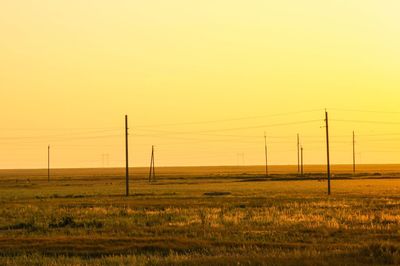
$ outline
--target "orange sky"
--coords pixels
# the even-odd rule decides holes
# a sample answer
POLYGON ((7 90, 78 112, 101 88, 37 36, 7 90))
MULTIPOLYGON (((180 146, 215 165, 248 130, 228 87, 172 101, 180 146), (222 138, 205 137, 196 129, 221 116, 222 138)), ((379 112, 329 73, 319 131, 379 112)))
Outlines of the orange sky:
POLYGON ((328 108, 331 117, 332 163, 351 163, 351 131, 357 131, 357 160, 362 163, 400 163, 400 111, 398 107, 400 92, 400 23, 398 13, 400 6, 399 1, 319 1, 315 0, 295 1, 160 1, 15 1, 0 1, 0 30, 2 34, 0 45, 0 89, 1 95, 0 168, 46 168, 47 144, 52 145, 52 162, 54 167, 85 167, 122 166, 124 153, 123 124, 124 115, 128 113, 131 127, 131 165, 149 165, 151 145, 156 145, 156 165, 235 165, 244 164, 262 164, 264 160, 263 133, 267 131, 271 164, 296 164, 296 133, 301 133, 306 163, 325 163, 323 109, 328 108))

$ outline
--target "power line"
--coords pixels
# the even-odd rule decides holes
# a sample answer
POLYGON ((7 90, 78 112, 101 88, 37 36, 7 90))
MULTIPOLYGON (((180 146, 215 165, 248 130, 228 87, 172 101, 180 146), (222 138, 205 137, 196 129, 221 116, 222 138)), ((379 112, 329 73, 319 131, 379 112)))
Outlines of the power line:
MULTIPOLYGON (((165 133, 163 134, 135 134, 135 136, 152 137, 162 137, 170 135, 189 135, 207 136, 216 137, 227 138, 225 137, 232 138, 244 138, 248 139, 249 138, 258 139, 261 137, 258 135, 239 135, 217 134, 209 134, 205 133, 189 132, 174 131, 154 130, 140 129, 136 129, 136 131, 150 132, 161 133, 165 133)), ((289 140, 293 138, 293 135, 282 135, 276 136, 272 135, 268 135, 268 138, 279 139, 287 139, 289 140)), ((319 138, 323 139, 323 136, 319 135, 302 135, 302 138, 319 138)), ((332 137, 338 138, 338 137, 342 138, 346 138, 349 136, 347 135, 335 135, 332 137)))
POLYGON ((398 122, 379 121, 375 121, 359 120, 353 120, 335 119, 330 119, 331 121, 340 122, 358 123, 376 124, 383 124, 396 125, 400 125, 400 123, 398 122))
POLYGON ((170 134, 191 134, 202 133, 217 132, 232 131, 246 129, 253 129, 269 127, 278 127, 282 126, 295 125, 311 123, 316 122, 321 122, 320 118, 317 120, 309 120, 294 122, 283 123, 269 124, 259 125, 255 126, 241 127, 232 128, 218 129, 209 130, 193 131, 174 131, 154 130, 143 130, 139 129, 137 130, 143 131, 156 132, 170 134))
POLYGON ((161 124, 149 125, 135 125, 135 127, 150 127, 169 126, 188 125, 205 124, 216 123, 234 121, 246 120, 260 118, 274 117, 298 114, 321 111, 323 109, 312 109, 310 110, 306 110, 294 112, 290 112, 274 114, 258 116, 252 116, 236 118, 224 119, 214 120, 202 121, 192 122, 172 123, 161 124))
POLYGON ((391 150, 393 151, 387 150, 381 150, 365 151, 363 150, 358 153, 400 153, 400 150, 391 150))
POLYGON ((395 138, 393 139, 376 139, 365 141, 363 141, 367 143, 370 142, 386 142, 388 141, 393 142, 400 141, 400 138, 395 138))
POLYGON ((169 137, 164 136, 148 135, 144 135, 136 134, 133 136, 144 137, 154 138, 165 139, 182 140, 186 141, 211 142, 225 142, 244 143, 260 143, 257 141, 247 141, 229 140, 223 140, 225 139, 217 140, 213 139, 211 140, 194 138, 178 137, 173 137, 167 136, 169 137))
MULTIPOLYGON (((103 135, 101 136, 82 137, 70 138, 64 138, 56 140, 53 140, 54 143, 59 142, 75 140, 83 140, 100 139, 113 138, 117 137, 121 137, 121 135, 103 135)), ((33 141, 23 142, 18 142, 18 144, 30 144, 43 143, 47 142, 48 139, 44 139, 42 140, 33 141)), ((10 141, 19 141, 16 139, 12 140, 10 141)), ((1 139, 0 141, 1 143, 1 139)))
POLYGON ((400 133, 383 133, 381 134, 370 134, 358 135, 359 137, 362 136, 360 137, 373 136, 400 136, 400 133))
POLYGON ((1 137, 2 140, 13 140, 34 139, 38 139, 47 138, 45 139, 52 138, 63 137, 77 135, 82 135, 98 133, 114 132, 117 130, 103 130, 101 131, 92 131, 76 133, 61 134, 55 135, 49 135, 35 136, 31 136, 13 137, 1 137))
POLYGON ((247 129, 267 128, 272 127, 276 127, 292 125, 306 124, 308 123, 321 122, 321 120, 319 119, 317 120, 308 120, 295 122, 281 123, 271 124, 254 126, 244 127, 228 128, 224 129, 220 129, 208 130, 201 131, 183 132, 186 133, 199 133, 218 132, 231 131, 247 129))
POLYGON ((121 128, 119 127, 105 127, 101 128, 0 128, 1 131, 77 131, 98 130, 121 130, 121 128))
POLYGON ((369 113, 373 113, 390 114, 400 114, 400 112, 394 111, 386 111, 374 110, 370 110, 352 109, 346 109, 334 108, 330 108, 330 110, 346 112, 356 112, 369 113))

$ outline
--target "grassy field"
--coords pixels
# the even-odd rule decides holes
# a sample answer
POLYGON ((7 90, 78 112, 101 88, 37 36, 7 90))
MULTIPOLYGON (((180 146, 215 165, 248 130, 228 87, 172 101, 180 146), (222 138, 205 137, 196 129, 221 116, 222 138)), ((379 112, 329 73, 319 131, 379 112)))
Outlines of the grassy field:
POLYGON ((158 181, 150 184, 146 179, 147 169, 141 168, 132 169, 131 197, 124 197, 124 169, 61 169, 52 171, 52 180, 47 182, 46 170, 0 170, 0 265, 212 265, 331 265, 400 264, 400 165, 368 165, 359 167, 357 176, 350 175, 351 166, 333 166, 332 196, 326 196, 326 183, 323 166, 307 166, 305 178, 294 175, 296 168, 289 166, 272 166, 270 179, 263 176, 263 167, 207 167, 157 168, 158 181))

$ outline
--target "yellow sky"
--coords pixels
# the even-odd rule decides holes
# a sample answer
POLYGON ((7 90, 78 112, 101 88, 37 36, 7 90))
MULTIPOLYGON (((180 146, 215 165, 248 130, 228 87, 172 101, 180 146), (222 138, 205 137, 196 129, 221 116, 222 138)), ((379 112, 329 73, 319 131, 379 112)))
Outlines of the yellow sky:
POLYGON ((151 144, 156 145, 156 162, 160 165, 201 165, 240 164, 252 164, 263 164, 263 132, 267 130, 271 164, 296 164, 296 132, 302 135, 306 163, 325 163, 323 109, 327 107, 333 120, 377 121, 386 123, 369 123, 332 121, 332 163, 351 163, 351 130, 357 131, 357 158, 362 163, 400 163, 400 112, 398 108, 400 96, 400 2, 396 0, 324 1, 317 0, 249 1, 220 0, 216 1, 107 1, 103 0, 89 1, 28 1, 0 1, 0 94, 1 98, 0 155, 0 168, 46 167, 47 143, 52 145, 54 167, 123 166, 123 116, 128 113, 131 126, 131 165, 149 165, 151 144), (321 120, 304 124, 276 125, 310 120, 321 120), (356 112, 343 110, 351 109, 381 112, 356 112))

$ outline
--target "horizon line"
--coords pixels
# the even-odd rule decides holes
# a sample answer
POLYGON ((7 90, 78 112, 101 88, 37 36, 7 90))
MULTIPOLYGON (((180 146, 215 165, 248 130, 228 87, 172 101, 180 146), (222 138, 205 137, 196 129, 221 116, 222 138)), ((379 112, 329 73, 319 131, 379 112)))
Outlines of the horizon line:
MULTIPOLYGON (((236 168, 245 167, 266 167, 262 164, 256 165, 201 165, 167 166, 156 166, 156 168, 203 168, 232 167, 238 167, 236 168)), ((62 170, 83 169, 125 169, 124 165, 120 167, 116 166, 114 167, 62 167, 50 168, 52 170, 62 170)), ((400 163, 361 163, 356 166, 393 166, 400 165, 400 163)), ((0 171, 23 170, 47 170, 48 168, 0 168, 0 171)), ((297 164, 276 164, 274 165, 267 165, 270 167, 297 167, 297 164)), ((335 164, 331 164, 331 166, 352 166, 352 164, 344 163, 339 163, 335 164)), ((147 169, 149 166, 133 166, 128 169, 134 169, 143 168, 147 169)), ((307 166, 326 166, 326 164, 304 164, 307 166)))

